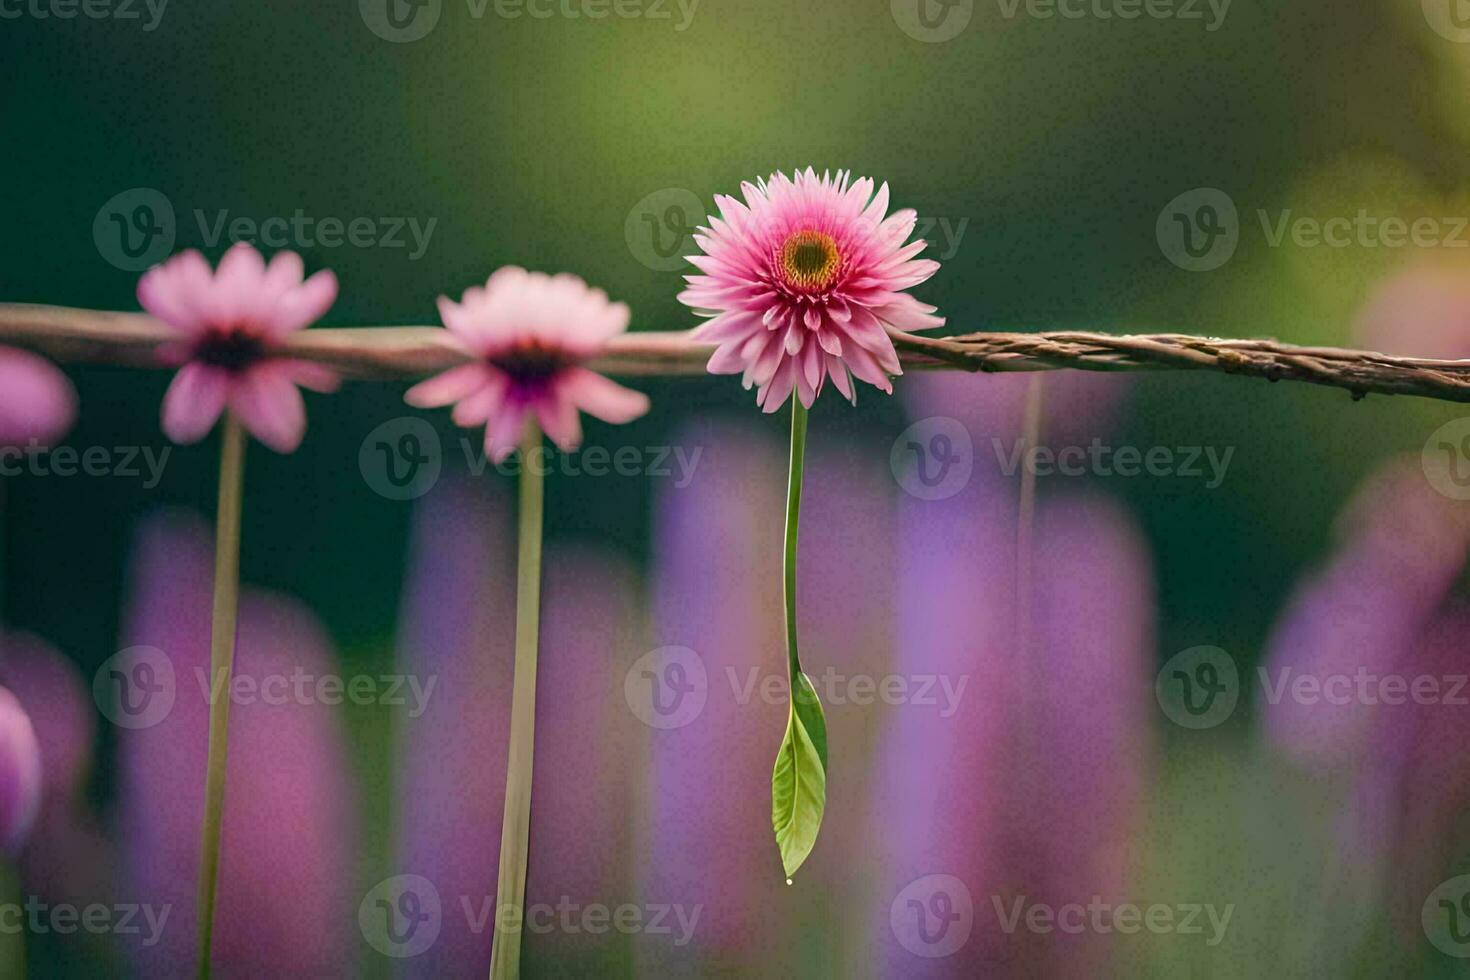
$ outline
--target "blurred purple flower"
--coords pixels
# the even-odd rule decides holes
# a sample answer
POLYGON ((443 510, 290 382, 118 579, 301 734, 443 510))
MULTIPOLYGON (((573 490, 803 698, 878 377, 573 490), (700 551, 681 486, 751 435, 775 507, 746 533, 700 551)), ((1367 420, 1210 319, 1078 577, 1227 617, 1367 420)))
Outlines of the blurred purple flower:
POLYGON ((0 347, 0 447, 25 447, 33 441, 45 445, 60 439, 74 423, 77 411, 77 394, 67 376, 48 361, 32 353, 8 347, 0 347))
POLYGON ((513 536, 502 499, 485 494, 479 484, 445 484, 422 500, 415 514, 398 652, 400 669, 409 676, 438 676, 432 708, 419 718, 405 720, 398 745, 395 875, 421 875, 437 889, 444 912, 440 935, 429 950, 398 965, 398 975, 416 977, 488 975, 494 918, 473 922, 460 905, 466 899, 476 917, 494 903, 505 780, 513 662, 515 575, 513 536))
MULTIPOLYGON (((629 814, 640 799, 635 789, 640 770, 633 754, 642 726, 623 700, 623 673, 617 653, 641 645, 635 608, 637 573, 623 558, 599 550, 553 546, 546 557, 539 667, 534 791, 526 903, 555 907, 564 898, 583 908, 596 903, 611 908, 636 900, 628 875, 634 849, 629 814)), ((604 934, 527 933, 524 939, 527 962, 555 964, 570 970, 581 957, 610 953, 613 942, 624 941, 615 928, 604 934)), ((551 972, 550 964, 529 972, 551 972)))
POLYGON ((1332 889, 1340 895, 1349 876, 1376 891, 1405 935, 1422 942, 1418 907, 1470 843, 1457 828, 1470 798, 1470 765, 1456 748, 1470 736, 1470 718, 1463 701, 1470 691, 1460 690, 1470 652, 1470 609, 1452 596, 1470 551, 1470 514, 1431 489, 1416 459, 1392 460, 1373 475, 1338 519, 1338 546, 1322 570, 1305 580, 1273 633, 1264 669, 1264 732, 1271 744, 1323 783, 1333 804, 1334 852, 1353 856, 1333 863, 1332 889), (1309 684, 1299 697, 1293 684, 1304 678, 1309 684))
POLYGON ((1289 694, 1293 681, 1304 676, 1320 683, 1337 676, 1352 680, 1360 671, 1376 677, 1389 673, 1415 674, 1418 639, 1454 585, 1470 548, 1470 522, 1456 504, 1433 491, 1416 461, 1400 460, 1381 469, 1364 487, 1338 520, 1339 546, 1326 566, 1300 584, 1269 640, 1263 669, 1269 689, 1261 709, 1266 732, 1278 747, 1297 760, 1317 765, 1352 766, 1361 762, 1376 719, 1392 712, 1390 706, 1357 697, 1350 689, 1299 700, 1289 694))
MULTIPOLYGON (((263 691, 232 706, 214 961, 218 976, 316 977, 341 973, 355 951, 353 862, 356 853, 355 812, 344 736, 337 710, 313 698, 265 697, 263 691)), ((173 680, 155 679, 174 692, 173 706, 151 725, 120 730, 118 750, 119 806, 117 829, 123 861, 122 895, 128 900, 172 909, 160 942, 150 947, 138 937, 122 937, 136 968, 150 976, 186 975, 193 967, 196 942, 196 888, 208 718, 211 552, 208 530, 196 519, 170 514, 147 521, 138 534, 124 634, 129 645, 155 647, 172 667, 173 680)), ((298 603, 281 596, 246 590, 242 597, 235 676, 256 681, 276 676, 320 678, 336 673, 328 639, 313 615, 298 603)))
POLYGON ((697 955, 715 955, 728 969, 769 969, 777 959, 781 924, 772 912, 774 902, 785 890, 778 852, 771 840, 770 775, 787 709, 784 700, 761 698, 761 683, 773 676, 784 677, 782 602, 776 559, 781 550, 781 525, 771 517, 783 511, 782 455, 776 446, 750 436, 748 429, 699 422, 679 430, 675 444, 705 448, 695 478, 685 488, 661 487, 656 506, 651 595, 655 649, 687 648, 628 681, 627 693, 650 721, 651 767, 641 891, 651 901, 702 907, 697 941, 681 950, 649 939, 640 944, 640 970, 681 973, 699 969, 697 955), (738 694, 752 680, 755 686, 748 700, 738 694))
MULTIPOLYGON (((904 497, 898 515, 897 673, 907 677, 937 677, 962 694, 952 715, 914 705, 894 713, 886 732, 874 803, 875 844, 886 849, 876 911, 877 942, 885 975, 911 977, 1090 975, 1100 972, 1103 945, 1097 936, 1005 930, 997 908, 1011 914, 1017 902, 1059 904, 1124 898, 1129 838, 1140 824, 1143 787, 1153 761, 1149 743, 1155 604, 1151 563, 1135 523, 1117 507, 1090 496, 1054 496, 1042 485, 1034 526, 1029 624, 1019 618, 1016 555, 1018 502, 1014 483, 978 467, 967 488, 937 502, 904 497)), ((1110 379, 1059 384, 1047 379, 1047 438, 1072 440, 1103 431, 1116 398, 1110 379)), ((972 430, 1019 434, 1020 414, 997 404, 993 416, 976 403, 1000 397, 972 377, 970 389, 926 377, 914 395, 915 410, 959 418, 972 430)))
MULTIPOLYGON (((422 876, 435 886, 443 912, 439 935, 429 949, 397 966, 401 977, 477 976, 489 970, 512 681, 515 568, 505 501, 479 484, 450 484, 425 497, 416 513, 399 654, 404 672, 439 678, 430 712, 406 722, 400 750, 395 874, 422 876)), ((617 906, 627 900, 627 860, 632 847, 628 821, 618 818, 633 806, 635 769, 631 749, 638 723, 623 702, 621 670, 613 653, 635 642, 634 571, 611 554, 553 547, 546 557, 538 683, 536 772, 526 897, 527 905, 617 906)), ((564 965, 579 955, 597 955, 620 936, 612 929, 607 935, 526 932, 523 943, 528 963, 551 956, 564 965)))
POLYGON ((42 796, 42 759, 41 750, 29 716, 16 697, 7 689, 0 687, 0 850, 13 857, 25 845, 40 808, 42 796))
POLYGON ((95 708, 78 669, 45 641, 29 634, 0 633, 0 678, 30 715, 41 750, 42 788, 40 812, 29 842, 19 860, 26 888, 48 901, 83 905, 100 900, 111 900, 112 849, 83 790, 91 767, 95 728, 95 708))
MULTIPOLYGON (((975 441, 977 470, 990 459, 988 440, 993 437, 1009 440, 1019 437, 1023 426, 1027 389, 1038 376, 1032 373, 998 373, 979 377, 959 372, 932 372, 911 377, 903 388, 903 399, 915 420, 936 415, 955 418, 969 429, 975 441)), ((1095 436, 1100 437, 1113 427, 1131 391, 1132 379, 1117 374, 1078 372, 1052 372, 1039 376, 1044 385, 1043 406, 1043 444, 1082 444, 1095 436)))

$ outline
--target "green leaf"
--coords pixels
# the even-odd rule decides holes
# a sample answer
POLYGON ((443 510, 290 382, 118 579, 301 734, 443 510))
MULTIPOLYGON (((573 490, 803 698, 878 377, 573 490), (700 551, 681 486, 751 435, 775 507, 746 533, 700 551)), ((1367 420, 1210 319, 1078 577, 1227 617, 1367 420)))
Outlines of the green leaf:
POLYGON ((814 847, 824 814, 826 797, 827 736, 825 720, 819 699, 806 674, 797 672, 795 676, 788 725, 773 771, 772 782, 773 825, 785 872, 789 878, 800 868, 814 847))

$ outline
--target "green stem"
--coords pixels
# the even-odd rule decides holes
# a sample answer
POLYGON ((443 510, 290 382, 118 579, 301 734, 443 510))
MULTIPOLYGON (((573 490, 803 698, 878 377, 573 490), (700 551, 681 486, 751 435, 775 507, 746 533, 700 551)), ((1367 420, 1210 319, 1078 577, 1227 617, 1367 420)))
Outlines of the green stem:
POLYGON ((785 613, 789 679, 792 683, 791 691, 796 692, 796 677, 801 671, 798 650, 796 608, 798 539, 808 415, 807 409, 793 396, 789 476, 783 565, 785 613))
POLYGON ((521 446, 520 502, 514 680, 506 789, 499 860, 496 909, 496 926, 492 946, 491 980, 515 980, 520 974, 521 935, 527 863, 534 752, 534 726, 541 576, 544 475, 540 466, 532 466, 533 451, 541 449, 541 431, 531 423, 521 446))
POLYGON ((227 412, 224 424, 219 478, 211 646, 211 673, 218 690, 223 692, 210 703, 208 753, 198 897, 198 976, 203 980, 210 976, 212 941, 218 879, 221 825, 225 787, 231 680, 236 645, 239 580, 239 558, 245 446, 245 435, 237 418, 227 412))

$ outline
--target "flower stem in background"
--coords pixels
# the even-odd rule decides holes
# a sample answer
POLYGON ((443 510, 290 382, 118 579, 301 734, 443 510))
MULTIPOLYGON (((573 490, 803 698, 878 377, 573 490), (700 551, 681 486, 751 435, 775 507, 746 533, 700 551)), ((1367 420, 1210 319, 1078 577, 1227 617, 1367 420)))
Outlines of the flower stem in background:
POLYGON ((540 449, 541 431, 534 423, 528 423, 521 449, 514 682, 505 798, 498 872, 495 930, 492 945, 491 980, 516 980, 519 974, 534 753, 534 726, 542 553, 543 471, 532 463, 533 451, 540 449))
MULTIPOLYGON (((1016 531, 1015 584, 1015 651, 1013 659, 1026 690, 1043 690, 1037 658, 1032 656, 1035 614, 1034 587, 1034 536, 1037 476, 1034 465, 1023 465, 1021 469, 1016 531)), ((1044 373, 1035 373, 1028 381, 1024 406, 1022 437, 1023 459, 1030 459, 1041 438, 1044 396, 1044 373)), ((1035 717, 1028 713, 1021 718, 1014 733, 1024 757, 1039 757, 1047 751, 1041 743, 1035 717)))
MULTIPOLYGON (((1033 616, 1032 558, 1036 489, 1036 474, 1034 466, 1022 466, 1018 511, 1016 553, 1017 656, 1025 657, 1029 654, 1033 616)), ((1023 459, 1034 451, 1040 441, 1043 405, 1043 373, 1035 373, 1028 381, 1024 406, 1023 431, 1023 459)))
POLYGON ((223 428, 218 498, 211 643, 211 679, 223 695, 213 699, 210 706, 207 768, 198 895, 198 975, 202 980, 210 975, 213 927, 218 878, 221 825, 225 786, 230 699, 229 694, 236 644, 239 589, 239 559, 245 441, 244 428, 232 412, 227 412, 223 428))
MULTIPOLYGON (((18 929, 0 934, 0 976, 22 980, 26 977, 25 929, 18 929)), ((0 899, 6 907, 22 908, 25 900, 18 870, 11 861, 0 859, 0 899)))
POLYGON ((797 554, 808 412, 797 397, 793 399, 789 481, 783 565, 785 614, 790 700, 787 729, 772 774, 773 827, 788 881, 813 850, 823 817, 826 798, 827 736, 824 716, 817 694, 801 667, 798 651, 796 608, 797 554))

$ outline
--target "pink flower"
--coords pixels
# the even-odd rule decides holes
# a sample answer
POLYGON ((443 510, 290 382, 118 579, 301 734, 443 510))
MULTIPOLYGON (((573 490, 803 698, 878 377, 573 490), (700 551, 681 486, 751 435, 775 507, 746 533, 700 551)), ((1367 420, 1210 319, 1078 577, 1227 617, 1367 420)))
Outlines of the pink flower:
POLYGON ((65 375, 48 361, 31 353, 7 347, 0 347, 0 425, 0 446, 24 447, 33 441, 46 445, 60 438, 75 420, 77 405, 75 390, 65 375))
POLYGON ((278 356, 274 349, 290 335, 320 318, 337 298, 337 278, 325 269, 304 280, 302 258, 291 252, 278 252, 268 266, 251 246, 241 242, 230 249, 213 272, 199 252, 187 251, 146 272, 137 285, 141 305, 184 338, 160 351, 168 361, 182 364, 164 399, 162 415, 163 430, 175 443, 189 444, 205 437, 227 406, 259 441, 281 453, 293 452, 299 445, 306 429, 305 407, 297 385, 323 392, 335 390, 338 379, 333 372, 314 362, 278 356))
POLYGON ((459 347, 474 359, 471 363, 451 369, 412 388, 406 396, 407 403, 424 409, 454 404, 453 420, 464 428, 486 424, 485 449, 494 462, 501 462, 515 449, 529 416, 534 415, 543 431, 563 450, 573 450, 581 443, 580 409, 608 423, 624 424, 648 412, 648 397, 623 387, 581 365, 601 353, 609 339, 626 330, 630 314, 626 304, 609 302, 607 295, 570 274, 548 275, 505 266, 490 277, 485 286, 467 289, 459 305, 443 296, 438 300, 442 319, 459 347))
POLYGON ((935 311, 902 291, 929 279, 939 268, 938 262, 913 258, 926 246, 922 240, 905 244, 917 220, 913 209, 885 216, 890 199, 886 183, 873 194, 874 180, 863 177, 850 185, 847 171, 819 177, 809 168, 790 179, 780 172, 756 185, 742 183, 745 204, 725 195, 715 196, 721 215, 693 237, 705 254, 688 259, 705 274, 687 276, 689 287, 678 298, 710 320, 693 332, 694 339, 719 345, 707 368, 713 374, 743 373, 744 387, 758 386, 757 404, 774 413, 795 389, 803 405, 810 408, 829 376, 847 399, 855 400, 851 374, 891 394, 890 376, 903 373, 887 330, 924 330, 945 324, 935 311))

